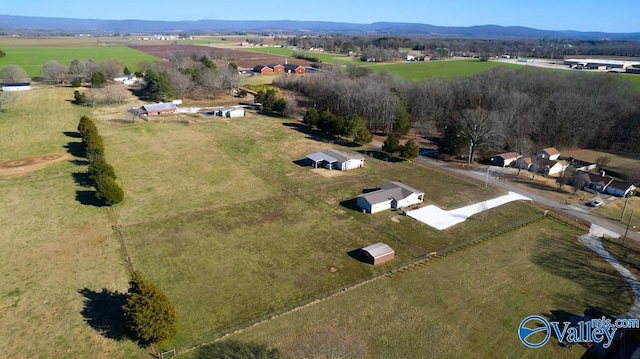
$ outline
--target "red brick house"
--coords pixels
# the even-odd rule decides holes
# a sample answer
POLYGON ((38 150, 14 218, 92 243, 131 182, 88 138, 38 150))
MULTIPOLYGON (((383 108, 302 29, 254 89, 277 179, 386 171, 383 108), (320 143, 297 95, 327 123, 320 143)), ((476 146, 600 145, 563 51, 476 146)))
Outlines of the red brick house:
POLYGON ((268 66, 260 65, 256 65, 253 70, 256 73, 265 74, 269 74, 274 72, 273 69, 268 66))
POLYGON ((280 64, 269 64, 268 67, 272 69, 274 73, 284 73, 285 71, 285 66, 284 66, 280 64))
POLYGON ((306 73, 306 69, 304 67, 297 65, 291 64, 288 64, 284 65, 285 72, 289 74, 289 73, 294 74, 302 74, 306 73))

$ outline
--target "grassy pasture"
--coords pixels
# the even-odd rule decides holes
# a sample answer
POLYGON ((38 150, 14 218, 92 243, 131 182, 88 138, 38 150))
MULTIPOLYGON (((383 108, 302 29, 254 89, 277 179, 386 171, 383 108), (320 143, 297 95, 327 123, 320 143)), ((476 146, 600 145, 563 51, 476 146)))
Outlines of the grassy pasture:
MULTIPOLYGON (((377 187, 383 180, 400 180, 426 192, 426 202, 450 209, 500 195, 501 191, 427 167, 383 161, 368 156, 365 168, 328 178, 294 163, 306 154, 335 146, 318 133, 289 120, 252 114, 240 119, 175 115, 128 123, 126 109, 134 103, 91 109, 75 107, 69 102, 73 89, 51 87, 21 93, 0 117, 1 133, 11 133, 12 142, 0 142, 1 160, 66 151, 65 145, 80 141, 71 136, 82 113, 91 112, 105 141, 107 159, 114 167, 127 198, 115 209, 123 225, 133 265, 164 290, 179 313, 179 336, 163 346, 182 348, 205 341, 219 333, 307 301, 419 257, 499 229, 536 214, 539 210, 525 203, 512 203, 479 215, 454 228, 441 232, 390 211, 369 216, 353 209, 351 200, 364 189, 377 187), (396 260, 376 268, 356 261, 347 252, 378 241, 385 241, 396 250, 396 260)), ((11 347, 8 357, 148 357, 148 353, 127 340, 116 340, 118 332, 102 335, 94 328, 109 327, 108 319, 126 286, 126 272, 106 209, 81 204, 75 196, 89 189, 74 183, 75 174, 87 170, 79 162, 65 161, 25 176, 0 180, 7 211, 0 212, 0 242, 7 256, 0 270, 0 310, 8 325, 0 327, 0 335, 11 347)), ((561 226, 555 239, 575 238, 575 231, 561 226)), ((393 342, 405 331, 392 327, 384 334, 393 342)), ((597 293, 591 303, 606 302, 611 294, 597 293)), ((488 266, 502 275, 504 261, 488 266)), ((539 280, 530 282, 536 292, 546 289, 539 280)), ((482 315, 468 317, 469 322, 479 325, 482 315)), ((482 283, 495 283, 483 271, 482 283)), ((433 310, 450 308, 438 301, 433 310)), ((521 236, 508 237, 521 245, 521 236)), ((457 270, 446 264, 441 271, 457 270)), ((571 307, 558 301, 559 308, 571 307)), ((375 355, 379 348, 370 346, 375 355)))
POLYGON ((37 77, 42 76, 42 67, 48 60, 56 60, 68 66, 73 59, 91 60, 98 62, 108 59, 116 58, 123 62, 131 71, 135 71, 138 63, 142 61, 157 61, 158 59, 150 55, 137 50, 132 49, 126 46, 43 46, 2 47, 0 44, 0 48, 6 53, 6 57, 0 58, 0 67, 5 65, 12 64, 22 67, 30 77, 37 77))
MULTIPOLYGON (((59 357, 98 358, 125 357, 145 353, 130 342, 116 342, 101 335, 86 322, 90 317, 94 326, 104 323, 104 319, 93 316, 102 309, 108 309, 113 302, 101 293, 103 287, 113 292, 126 290, 127 276, 116 241, 112 235, 111 220, 105 209, 80 204, 76 199, 78 191, 90 190, 75 184, 74 174, 87 169, 69 159, 19 177, 0 178, 3 208, 0 212, 0 245, 4 251, 0 271, 0 314, 2 321, 0 336, 4 345, 2 358, 46 358, 59 357), (86 317, 81 314, 85 309, 85 299, 92 303, 86 317)), ((24 157, 67 152, 66 145, 80 141, 63 133, 75 131, 79 118, 87 109, 75 107, 67 101, 72 95, 72 90, 65 88, 47 88, 16 94, 17 98, 0 116, 0 132, 4 134, 4 140, 0 142, 0 162, 24 157)))
POLYGON ((431 78, 448 78, 463 77, 475 75, 494 67, 503 66, 514 68, 519 68, 518 65, 489 61, 485 62, 481 62, 477 60, 445 60, 443 61, 419 62, 406 62, 389 64, 363 63, 359 64, 360 66, 367 67, 377 72, 381 72, 385 71, 398 76, 406 80, 415 81, 431 78))
POLYGON ((587 305, 598 306, 619 314, 629 309, 632 300, 628 286, 613 268, 579 243, 575 237, 581 232, 551 220, 545 220, 503 236, 497 237, 471 248, 410 271, 390 276, 341 294, 322 302, 248 329, 229 338, 268 344, 280 349, 291 358, 317 353, 350 354, 354 357, 381 358, 464 358, 468 357, 523 358, 577 358, 585 353, 582 347, 574 346, 573 352, 560 347, 554 339, 541 349, 529 349, 520 343, 516 334, 519 323, 526 316, 536 314, 548 316, 552 310, 562 310, 573 313, 581 313, 587 305), (539 233, 542 225, 545 234, 539 233))

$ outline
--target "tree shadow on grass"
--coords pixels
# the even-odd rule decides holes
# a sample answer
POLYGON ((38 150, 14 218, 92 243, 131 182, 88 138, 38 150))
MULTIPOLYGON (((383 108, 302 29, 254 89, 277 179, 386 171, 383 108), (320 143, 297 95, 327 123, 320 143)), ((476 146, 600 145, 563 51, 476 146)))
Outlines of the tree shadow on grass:
POLYGON ((82 190, 78 190, 80 191, 76 191, 76 200, 82 204, 84 205, 98 207, 103 207, 104 203, 96 198, 96 191, 82 190))
POLYGON ((80 133, 76 131, 65 131, 62 133, 68 137, 73 138, 80 138, 82 137, 80 133))
POLYGON ((86 157, 86 152, 81 142, 69 142, 64 147, 66 148, 68 153, 76 157, 86 157))
POLYGON ((375 149, 364 149, 362 150, 358 150, 359 153, 366 157, 372 157, 378 160, 391 162, 393 163, 401 162, 405 161, 401 158, 395 156, 391 156, 388 154, 382 151, 375 149))
POLYGON ((90 178, 88 173, 86 172, 75 172, 71 174, 76 184, 82 187, 89 188, 93 186, 93 182, 90 178))
POLYGON ((532 262, 548 272, 569 280, 580 285, 584 290, 582 297, 560 293, 553 294, 556 308, 570 308, 578 306, 584 308, 591 307, 599 307, 611 313, 622 312, 626 311, 625 306, 634 301, 633 293, 629 285, 614 268, 599 257, 596 253, 585 247, 580 243, 562 238, 545 237, 544 239, 537 241, 537 245, 532 255, 532 262))
POLYGON ((115 291, 111 291, 104 288, 99 292, 86 288, 82 288, 77 292, 84 296, 84 306, 81 312, 80 312, 87 324, 99 333, 106 338, 118 340, 122 340, 126 339, 135 340, 125 324, 124 314, 122 310, 122 307, 126 299, 126 294, 115 291))

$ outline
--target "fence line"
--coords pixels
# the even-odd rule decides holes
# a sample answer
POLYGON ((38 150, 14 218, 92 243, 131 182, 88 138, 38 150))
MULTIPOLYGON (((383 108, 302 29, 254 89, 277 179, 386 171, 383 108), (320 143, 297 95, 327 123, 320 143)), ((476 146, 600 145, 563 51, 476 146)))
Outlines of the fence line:
POLYGON ((133 266, 125 244, 125 240, 122 231, 122 223, 118 221, 114 208, 108 207, 107 209, 113 220, 114 224, 111 228, 117 233, 124 259, 128 269, 131 274, 133 273, 133 266))

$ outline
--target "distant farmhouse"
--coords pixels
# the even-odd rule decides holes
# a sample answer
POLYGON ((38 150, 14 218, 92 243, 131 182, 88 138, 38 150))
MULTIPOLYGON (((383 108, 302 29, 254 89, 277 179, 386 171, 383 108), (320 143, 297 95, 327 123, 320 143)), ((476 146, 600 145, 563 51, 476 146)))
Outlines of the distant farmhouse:
POLYGON ((258 65, 254 66, 253 70, 255 73, 266 74, 275 73, 298 74, 302 74, 306 73, 306 68, 302 66, 293 64, 289 64, 286 61, 284 65, 280 64, 269 64, 265 66, 263 65, 258 65))
POLYGON ((19 83, 6 83, 2 84, 2 91, 6 92, 25 91, 31 90, 31 87, 29 82, 21 82, 19 83))
POLYGON ((329 169, 337 169, 343 171, 364 167, 364 157, 358 153, 348 153, 332 149, 322 151, 310 154, 306 156, 306 160, 315 168, 319 168, 323 167, 329 169))
POLYGON ((138 78, 134 75, 127 75, 122 74, 115 76, 113 79, 114 82, 120 82, 126 85, 131 85, 136 83, 137 79, 138 78))
POLYGON ((419 191, 400 182, 388 181, 381 185, 379 190, 359 195, 356 199, 357 205, 365 212, 373 214, 388 209, 399 209, 423 202, 424 198, 424 193, 419 191))
POLYGON ((176 104, 172 103, 158 103, 152 104, 144 105, 138 108, 132 108, 131 112, 139 116, 160 115, 170 113, 175 113, 177 110, 176 104))
POLYGON ((272 67, 261 65, 256 65, 253 70, 255 73, 266 74, 270 74, 274 73, 274 71, 272 67))

